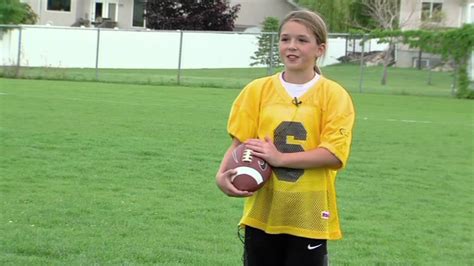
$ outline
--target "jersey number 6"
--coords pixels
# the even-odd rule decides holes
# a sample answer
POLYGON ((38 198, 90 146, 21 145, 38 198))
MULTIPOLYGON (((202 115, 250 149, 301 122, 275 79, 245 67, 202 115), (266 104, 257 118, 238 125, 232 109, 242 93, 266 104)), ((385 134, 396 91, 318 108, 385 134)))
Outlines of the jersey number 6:
MULTIPOLYGON (((301 140, 305 141, 307 138, 307 132, 302 123, 296 122, 284 121, 275 129, 274 134, 274 143, 276 147, 280 152, 287 153, 299 152, 304 151, 303 146, 296 144, 291 144, 287 143, 287 137, 292 135, 295 140, 301 140)), ((281 180, 291 182, 296 182, 304 173, 304 169, 298 169, 279 167, 273 169, 278 179, 281 180)))

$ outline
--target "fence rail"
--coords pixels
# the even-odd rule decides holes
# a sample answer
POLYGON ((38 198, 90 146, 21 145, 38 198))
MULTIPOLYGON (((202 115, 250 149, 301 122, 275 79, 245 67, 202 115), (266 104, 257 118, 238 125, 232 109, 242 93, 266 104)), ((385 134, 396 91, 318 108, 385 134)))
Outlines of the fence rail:
MULTIPOLYGON (((12 26, 0 25, 0 59, 1 63, 0 76, 47 79, 90 80, 109 82, 152 84, 171 84, 228 87, 241 87, 254 78, 278 71, 278 63, 271 61, 267 64, 250 65, 254 62, 251 58, 259 48, 259 39, 269 35, 273 40, 273 49, 268 50, 270 60, 272 53, 278 53, 278 41, 274 32, 252 33, 228 32, 130 30, 41 26, 12 26)), ((443 82, 439 87, 409 91, 402 88, 406 77, 396 77, 400 82, 390 89, 378 86, 380 68, 367 68, 363 59, 354 63, 349 68, 335 66, 340 64, 339 59, 355 53, 362 55, 386 49, 386 44, 379 44, 376 39, 360 43, 362 36, 356 37, 346 34, 329 34, 327 53, 318 64, 329 69, 324 74, 329 74, 334 71, 333 79, 346 81, 346 87, 355 92, 371 92, 431 95, 452 95, 454 90, 451 84, 450 74, 442 73, 428 74, 433 81, 438 75, 443 82)), ((395 70, 396 75, 410 75, 404 70, 395 70)), ((424 86, 421 72, 414 75, 421 78, 420 86, 424 86)))
MULTIPOLYGON (((276 33, 205 32, 199 31, 146 31, 64 27, 40 26, 0 26, 0 43, 1 51, 0 58, 3 66, 69 68, 87 68, 144 69, 183 69, 220 68, 247 68, 253 62, 251 58, 258 49, 258 37, 266 35, 275 36, 276 33)), ((351 40, 347 34, 331 34, 329 41, 327 54, 320 63, 323 66, 339 63, 338 59, 352 51, 360 51, 361 47, 356 40, 351 40)), ((366 50, 384 50, 386 45, 377 45, 375 41, 369 44, 366 50)), ((277 42, 275 41, 269 53, 277 53, 277 42)), ((260 68, 265 65, 255 65, 260 68)))

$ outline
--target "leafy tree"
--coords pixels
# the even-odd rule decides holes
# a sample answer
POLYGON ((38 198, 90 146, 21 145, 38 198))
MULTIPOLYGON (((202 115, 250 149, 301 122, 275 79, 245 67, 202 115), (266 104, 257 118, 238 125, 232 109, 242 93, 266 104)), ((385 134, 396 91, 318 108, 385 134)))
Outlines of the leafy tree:
MULTIPOLYGON (((399 28, 400 6, 400 0, 357 0, 357 4, 360 5, 361 10, 363 11, 362 15, 366 17, 369 26, 373 26, 377 29, 388 30, 386 31, 394 30, 399 28)), ((392 63, 392 59, 394 55, 395 49, 395 43, 397 42, 397 38, 389 37, 382 40, 388 43, 388 49, 384 53, 384 62, 383 67, 384 67, 381 81, 381 85, 386 85, 387 81, 388 72, 388 68, 392 63)))
POLYGON ((203 0, 199 1, 193 0, 150 0, 146 2, 146 9, 145 16, 148 28, 164 30, 203 30, 230 31, 234 29, 234 22, 240 9, 240 5, 230 6, 226 0, 203 0))
POLYGON ((456 70, 454 74, 457 82, 458 89, 455 95, 459 98, 465 98, 474 99, 474 91, 468 87, 470 86, 468 71, 469 58, 474 51, 474 24, 464 24, 461 28, 451 29, 422 30, 409 32, 404 32, 403 36, 406 42, 413 47, 417 47, 432 53, 440 54, 444 60, 452 59, 456 66, 456 70))
POLYGON ((309 9, 317 12, 321 14, 327 24, 329 32, 347 32, 351 24, 349 23, 350 19, 351 5, 355 0, 298 0, 297 3, 309 9))
POLYGON ((0 24, 35 24, 38 18, 36 14, 34 13, 29 5, 25 3, 20 3, 19 0, 0 0, 0 24))
POLYGON ((278 36, 274 33, 278 32, 279 24, 279 20, 274 17, 266 17, 263 23, 263 34, 258 37, 258 43, 259 47, 258 49, 251 58, 253 61, 250 65, 252 66, 261 64, 266 65, 271 67, 280 65, 280 59, 278 53, 278 36))
POLYGON ((353 31, 359 33, 375 31, 386 31, 399 29, 403 23, 399 23, 400 9, 400 4, 399 0, 354 0, 350 8, 354 13, 351 17, 350 24, 351 22, 353 28, 358 30, 353 31))
POLYGON ((399 30, 387 30, 383 31, 377 30, 370 32, 369 38, 398 38, 402 42, 409 45, 412 48, 419 48, 427 52, 441 55, 444 60, 453 60, 456 65, 456 71, 455 75, 458 86, 456 96, 460 98, 467 98, 474 99, 474 90, 469 89, 468 64, 469 58, 473 52, 474 42, 474 24, 464 24, 461 28, 451 29, 432 29, 403 31, 399 30))
POLYGON ((373 29, 377 28, 377 24, 369 14, 367 14, 366 9, 364 5, 361 0, 356 0, 349 6, 350 12, 350 16, 351 28, 359 29, 365 32, 367 32, 373 29))

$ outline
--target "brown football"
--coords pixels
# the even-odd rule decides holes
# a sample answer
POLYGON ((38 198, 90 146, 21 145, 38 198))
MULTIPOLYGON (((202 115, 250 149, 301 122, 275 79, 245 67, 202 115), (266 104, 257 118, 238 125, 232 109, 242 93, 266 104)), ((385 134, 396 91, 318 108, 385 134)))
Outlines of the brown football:
POLYGON ((264 160, 252 154, 254 152, 249 149, 242 143, 233 150, 227 164, 227 169, 231 169, 233 168, 237 170, 237 174, 232 178, 232 182, 234 186, 240 190, 245 191, 253 192, 261 188, 264 184, 270 177, 272 173, 271 166, 264 160))

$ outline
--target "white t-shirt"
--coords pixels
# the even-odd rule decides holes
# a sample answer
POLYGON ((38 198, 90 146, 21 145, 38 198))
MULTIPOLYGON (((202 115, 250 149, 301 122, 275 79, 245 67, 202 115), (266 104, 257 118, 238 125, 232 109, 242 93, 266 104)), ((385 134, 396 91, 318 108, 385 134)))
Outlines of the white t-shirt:
POLYGON ((281 72, 279 76, 281 82, 283 86, 291 97, 299 97, 304 94, 307 90, 316 84, 316 82, 320 79, 320 75, 317 73, 315 73, 315 76, 309 81, 303 84, 297 84, 286 82, 283 78, 283 72, 281 72))

